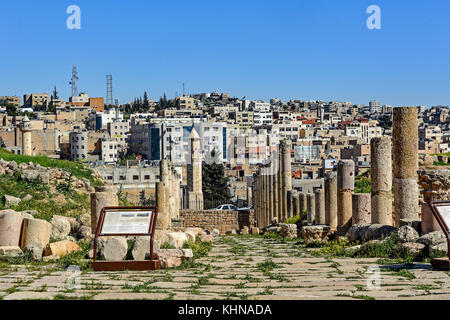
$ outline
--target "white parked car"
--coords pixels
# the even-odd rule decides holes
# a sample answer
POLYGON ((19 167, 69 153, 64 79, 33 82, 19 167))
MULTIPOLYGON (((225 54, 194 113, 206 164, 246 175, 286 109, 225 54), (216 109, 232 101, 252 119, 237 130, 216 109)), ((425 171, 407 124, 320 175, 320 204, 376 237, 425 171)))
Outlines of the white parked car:
POLYGON ((222 204, 224 205, 220 205, 215 209, 218 210, 238 210, 236 206, 232 204, 222 204))

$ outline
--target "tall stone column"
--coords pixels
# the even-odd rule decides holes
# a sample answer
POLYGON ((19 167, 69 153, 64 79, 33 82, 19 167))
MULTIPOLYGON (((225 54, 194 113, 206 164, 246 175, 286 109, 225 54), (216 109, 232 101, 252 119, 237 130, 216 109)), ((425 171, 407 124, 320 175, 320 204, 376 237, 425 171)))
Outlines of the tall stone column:
POLYGON ((169 228, 171 224, 171 220, 170 213, 168 209, 167 200, 167 189, 164 182, 160 181, 156 183, 156 203, 158 210, 158 217, 156 223, 156 228, 163 230, 165 230, 169 228))
POLYGON ((393 225, 392 214, 392 155, 391 138, 387 136, 383 137, 375 138, 371 138, 371 219, 371 223, 374 224, 393 225))
POLYGON ((301 217, 301 213, 300 200, 300 194, 298 192, 295 194, 294 201, 294 205, 295 203, 294 210, 294 216, 298 216, 301 217))
POLYGON ((270 186, 269 177, 270 177, 267 173, 265 169, 264 171, 264 175, 263 175, 265 190, 265 215, 266 225, 270 225, 271 223, 270 210, 271 210, 270 195, 270 186))
POLYGON ((323 189, 319 189, 315 190, 315 223, 321 225, 322 225, 326 224, 326 220, 325 199, 325 193, 323 189))
POLYGON ((101 210, 105 207, 114 207, 119 206, 119 202, 116 188, 112 186, 104 186, 102 187, 96 187, 96 192, 90 194, 91 223, 91 231, 94 235, 96 232, 97 226, 100 216, 101 210))
POLYGON ((283 222, 288 216, 288 211, 290 207, 288 204, 288 193, 292 188, 291 164, 291 140, 282 140, 280 143, 282 158, 281 169, 282 167, 282 201, 283 205, 282 220, 283 222))
POLYGON ((325 183, 325 200, 326 204, 325 208, 326 224, 330 225, 331 230, 336 230, 338 225, 337 220, 337 176, 336 172, 330 172, 326 174, 325 183))
POLYGON ((338 189, 337 197, 338 203, 338 232, 347 232, 351 226, 352 220, 352 195, 354 190, 354 186, 355 166, 353 160, 340 160, 338 163, 337 189, 338 189))
POLYGON ((25 114, 25 117, 23 118, 21 130, 22 130, 22 154, 25 155, 33 155, 32 148, 32 138, 31 134, 32 130, 31 123, 28 117, 25 114))
POLYGON ((307 196, 307 220, 308 224, 312 224, 315 218, 316 213, 315 202, 315 195, 313 194, 308 193, 307 196))
MULTIPOLYGON (((273 216, 279 218, 279 207, 278 188, 279 184, 278 183, 278 166, 280 166, 276 163, 272 163, 271 169, 272 167, 273 186, 272 191, 273 189, 273 216)), ((277 161, 277 159, 273 158, 273 162, 277 161)))
POLYGON ((271 173, 270 170, 271 169, 269 166, 268 171, 268 185, 269 195, 268 199, 269 203, 268 202, 269 210, 269 221, 271 221, 273 220, 275 216, 274 211, 274 187, 273 183, 274 177, 271 173))
POLYGON ((367 193, 368 194, 359 194, 352 194, 352 225, 363 224, 371 224, 371 195, 367 193))
POLYGON ((279 221, 281 221, 282 217, 283 207, 283 198, 282 194, 283 186, 282 188, 283 183, 282 174, 282 161, 281 146, 279 146, 278 158, 277 179, 278 184, 277 182, 278 188, 277 188, 278 208, 278 212, 277 216, 279 221))
POLYGON ((417 180, 418 160, 418 111, 417 107, 398 107, 393 109, 393 161, 394 183, 394 200, 396 225, 399 226, 399 219, 419 219, 418 201, 419 195, 417 180))
POLYGON ((192 129, 190 137, 191 145, 191 162, 188 166, 188 193, 189 209, 199 210, 203 210, 203 203, 202 180, 202 156, 200 150, 200 138, 195 129, 192 129))
POLYGON ((304 214, 302 213, 308 210, 307 203, 307 194, 305 193, 300 193, 299 198, 300 196, 300 206, 301 214, 304 214))

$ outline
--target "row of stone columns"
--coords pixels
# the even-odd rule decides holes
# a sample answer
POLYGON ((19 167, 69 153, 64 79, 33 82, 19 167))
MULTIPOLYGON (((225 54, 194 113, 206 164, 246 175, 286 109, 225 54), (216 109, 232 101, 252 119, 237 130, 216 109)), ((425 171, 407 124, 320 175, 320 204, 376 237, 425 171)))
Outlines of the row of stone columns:
POLYGON ((290 140, 284 140, 280 142, 278 158, 274 158, 275 154, 272 153, 271 162, 261 166, 257 173, 255 174, 254 179, 253 191, 254 195, 254 206, 258 227, 262 228, 271 224, 274 219, 282 221, 294 215, 295 207, 295 195, 292 190, 291 155, 291 144, 290 140))
POLYGON ((156 183, 156 199, 158 210, 157 228, 164 230, 170 227, 172 218, 178 218, 182 207, 181 202, 182 199, 181 194, 181 177, 172 165, 166 159, 160 160, 160 171, 161 181, 156 183))
POLYGON ((418 134, 417 107, 402 107, 393 109, 393 131, 392 142, 390 137, 380 137, 371 139, 371 194, 354 194, 355 174, 355 163, 351 160, 340 160, 337 165, 337 172, 328 172, 325 177, 324 190, 315 190, 314 194, 297 193, 292 190, 292 185, 290 151, 291 147, 289 140, 280 141, 279 169, 263 170, 263 179, 260 173, 255 179, 255 194, 258 198, 255 209, 261 223, 260 228, 269 225, 276 216, 280 222, 295 215, 301 215, 306 209, 308 223, 327 224, 334 230, 344 234, 354 224, 367 223, 389 225, 398 225, 400 219, 418 219, 418 187, 417 180, 418 158, 418 134), (394 205, 395 221, 392 212, 392 188, 394 180, 394 205))

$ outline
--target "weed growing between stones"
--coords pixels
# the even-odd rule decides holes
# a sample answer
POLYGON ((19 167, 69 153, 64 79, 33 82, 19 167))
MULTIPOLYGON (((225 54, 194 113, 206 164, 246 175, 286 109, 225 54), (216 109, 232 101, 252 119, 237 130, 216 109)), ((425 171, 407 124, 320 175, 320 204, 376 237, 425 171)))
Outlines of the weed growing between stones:
POLYGON ((188 249, 192 249, 193 253, 193 258, 195 259, 207 256, 207 254, 211 251, 212 247, 212 243, 210 242, 201 242, 199 238, 197 238, 195 243, 193 242, 188 242, 184 243, 183 248, 188 249))
POLYGON ((78 266, 82 270, 90 270, 90 264, 89 260, 85 258, 89 251, 93 246, 91 242, 80 242, 79 245, 82 250, 72 252, 61 258, 57 260, 57 266, 61 269, 66 270, 70 266, 78 266))
POLYGON ((263 262, 257 264, 257 266, 258 270, 262 272, 266 275, 270 274, 270 270, 271 271, 276 268, 282 268, 270 259, 268 259, 263 262))

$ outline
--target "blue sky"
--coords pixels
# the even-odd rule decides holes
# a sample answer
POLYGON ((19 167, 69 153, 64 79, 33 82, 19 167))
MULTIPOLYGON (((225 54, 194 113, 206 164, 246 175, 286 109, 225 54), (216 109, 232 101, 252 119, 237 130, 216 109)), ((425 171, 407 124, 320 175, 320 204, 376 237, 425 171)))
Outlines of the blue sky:
POLYGON ((150 97, 157 99, 165 92, 169 98, 182 92, 182 82, 186 84, 187 93, 218 91, 229 93, 233 96, 267 100, 272 97, 347 101, 364 104, 373 99, 392 105, 450 105, 450 0, 421 1, 417 0, 347 0, 343 1, 327 0, 157 0, 70 0, 5 0, 0 2, 0 37, 2 44, 0 51, 0 95, 21 95, 31 92, 50 92, 55 84, 61 97, 67 99, 71 92, 69 82, 72 65, 77 64, 79 71, 79 90, 88 92, 90 96, 105 96, 105 74, 112 74, 114 95, 122 104, 147 91, 150 97), (366 28, 367 8, 371 3, 381 7, 382 30, 370 30, 366 28), (66 8, 73 3, 81 8, 81 30, 66 29, 66 8))

